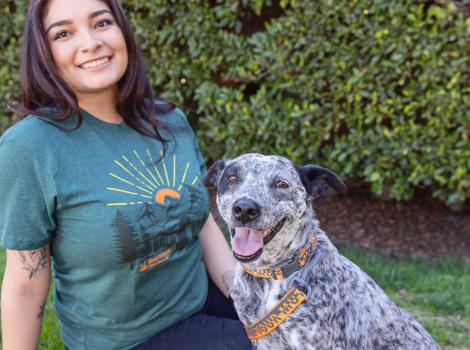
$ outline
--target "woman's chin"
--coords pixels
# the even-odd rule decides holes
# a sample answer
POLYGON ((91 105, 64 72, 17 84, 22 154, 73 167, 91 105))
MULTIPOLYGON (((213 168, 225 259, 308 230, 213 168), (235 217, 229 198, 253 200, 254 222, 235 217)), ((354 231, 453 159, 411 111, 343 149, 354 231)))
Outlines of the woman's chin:
POLYGON ((96 94, 111 93, 117 90, 118 86, 117 87, 117 82, 113 81, 111 82, 88 82, 88 84, 79 89, 77 89, 76 93, 77 95, 82 94, 90 95, 91 94, 96 94))

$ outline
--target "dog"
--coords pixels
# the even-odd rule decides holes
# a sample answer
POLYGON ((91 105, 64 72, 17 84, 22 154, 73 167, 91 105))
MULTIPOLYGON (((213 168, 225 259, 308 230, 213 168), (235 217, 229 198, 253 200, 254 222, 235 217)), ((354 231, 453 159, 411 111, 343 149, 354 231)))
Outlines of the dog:
POLYGON ((315 165, 296 167, 287 158, 257 154, 246 154, 230 160, 218 160, 210 167, 204 181, 210 192, 216 193, 217 211, 230 229, 233 254, 238 261, 230 293, 237 311, 253 344, 256 349, 369 350, 432 350, 440 348, 423 327, 408 314, 397 306, 370 277, 357 266, 339 253, 320 227, 311 203, 314 199, 326 193, 329 188, 341 193, 346 193, 346 186, 332 170, 315 165))

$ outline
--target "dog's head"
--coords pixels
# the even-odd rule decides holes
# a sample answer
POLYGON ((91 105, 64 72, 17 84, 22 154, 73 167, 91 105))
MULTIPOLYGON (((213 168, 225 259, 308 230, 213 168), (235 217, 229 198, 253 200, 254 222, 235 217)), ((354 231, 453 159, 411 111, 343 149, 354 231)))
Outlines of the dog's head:
MULTIPOLYGON (((217 187, 217 207, 222 217, 231 230, 232 248, 235 257, 242 262, 252 262, 259 258, 262 254, 274 256, 277 250, 286 248, 292 240, 296 239, 295 234, 312 214, 309 202, 325 193, 330 186, 339 193, 346 193, 346 187, 340 179, 331 170, 313 165, 295 167, 290 160, 277 156, 266 156, 258 154, 246 154, 228 161, 220 160, 215 162, 210 168, 204 182, 207 187, 217 187)), ((267 260, 273 260, 266 256, 267 260)))

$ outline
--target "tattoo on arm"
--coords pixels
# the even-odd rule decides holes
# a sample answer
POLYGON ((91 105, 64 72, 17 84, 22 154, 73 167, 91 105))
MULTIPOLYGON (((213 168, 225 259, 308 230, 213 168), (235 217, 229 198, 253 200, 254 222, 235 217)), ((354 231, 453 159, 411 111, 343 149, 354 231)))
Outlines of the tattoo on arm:
POLYGON ((233 270, 228 270, 222 274, 222 281, 224 285, 227 289, 229 292, 232 286, 234 277, 234 273, 233 270))
POLYGON ((46 301, 40 306, 40 310, 38 314, 37 315, 37 319, 42 319, 44 316, 45 311, 46 301))
POLYGON ((29 271, 29 279, 31 279, 40 271, 46 268, 50 262, 50 258, 47 251, 47 247, 44 247, 36 250, 24 251, 18 251, 21 262, 23 266, 23 269, 29 271))

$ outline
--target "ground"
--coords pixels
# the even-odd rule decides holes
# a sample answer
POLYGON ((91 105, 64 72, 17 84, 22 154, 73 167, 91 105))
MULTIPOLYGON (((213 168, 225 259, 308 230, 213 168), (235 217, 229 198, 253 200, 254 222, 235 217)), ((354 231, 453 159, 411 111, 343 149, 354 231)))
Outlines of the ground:
POLYGON ((461 257, 470 256, 470 206, 465 206, 461 212, 454 212, 445 204, 425 193, 416 194, 413 200, 405 202, 380 199, 371 195, 368 190, 360 186, 355 186, 349 190, 346 195, 332 195, 317 199, 314 205, 321 226, 335 244, 352 243, 360 248, 370 249, 385 255, 395 257, 409 257, 416 256, 434 259, 451 255, 461 257))

